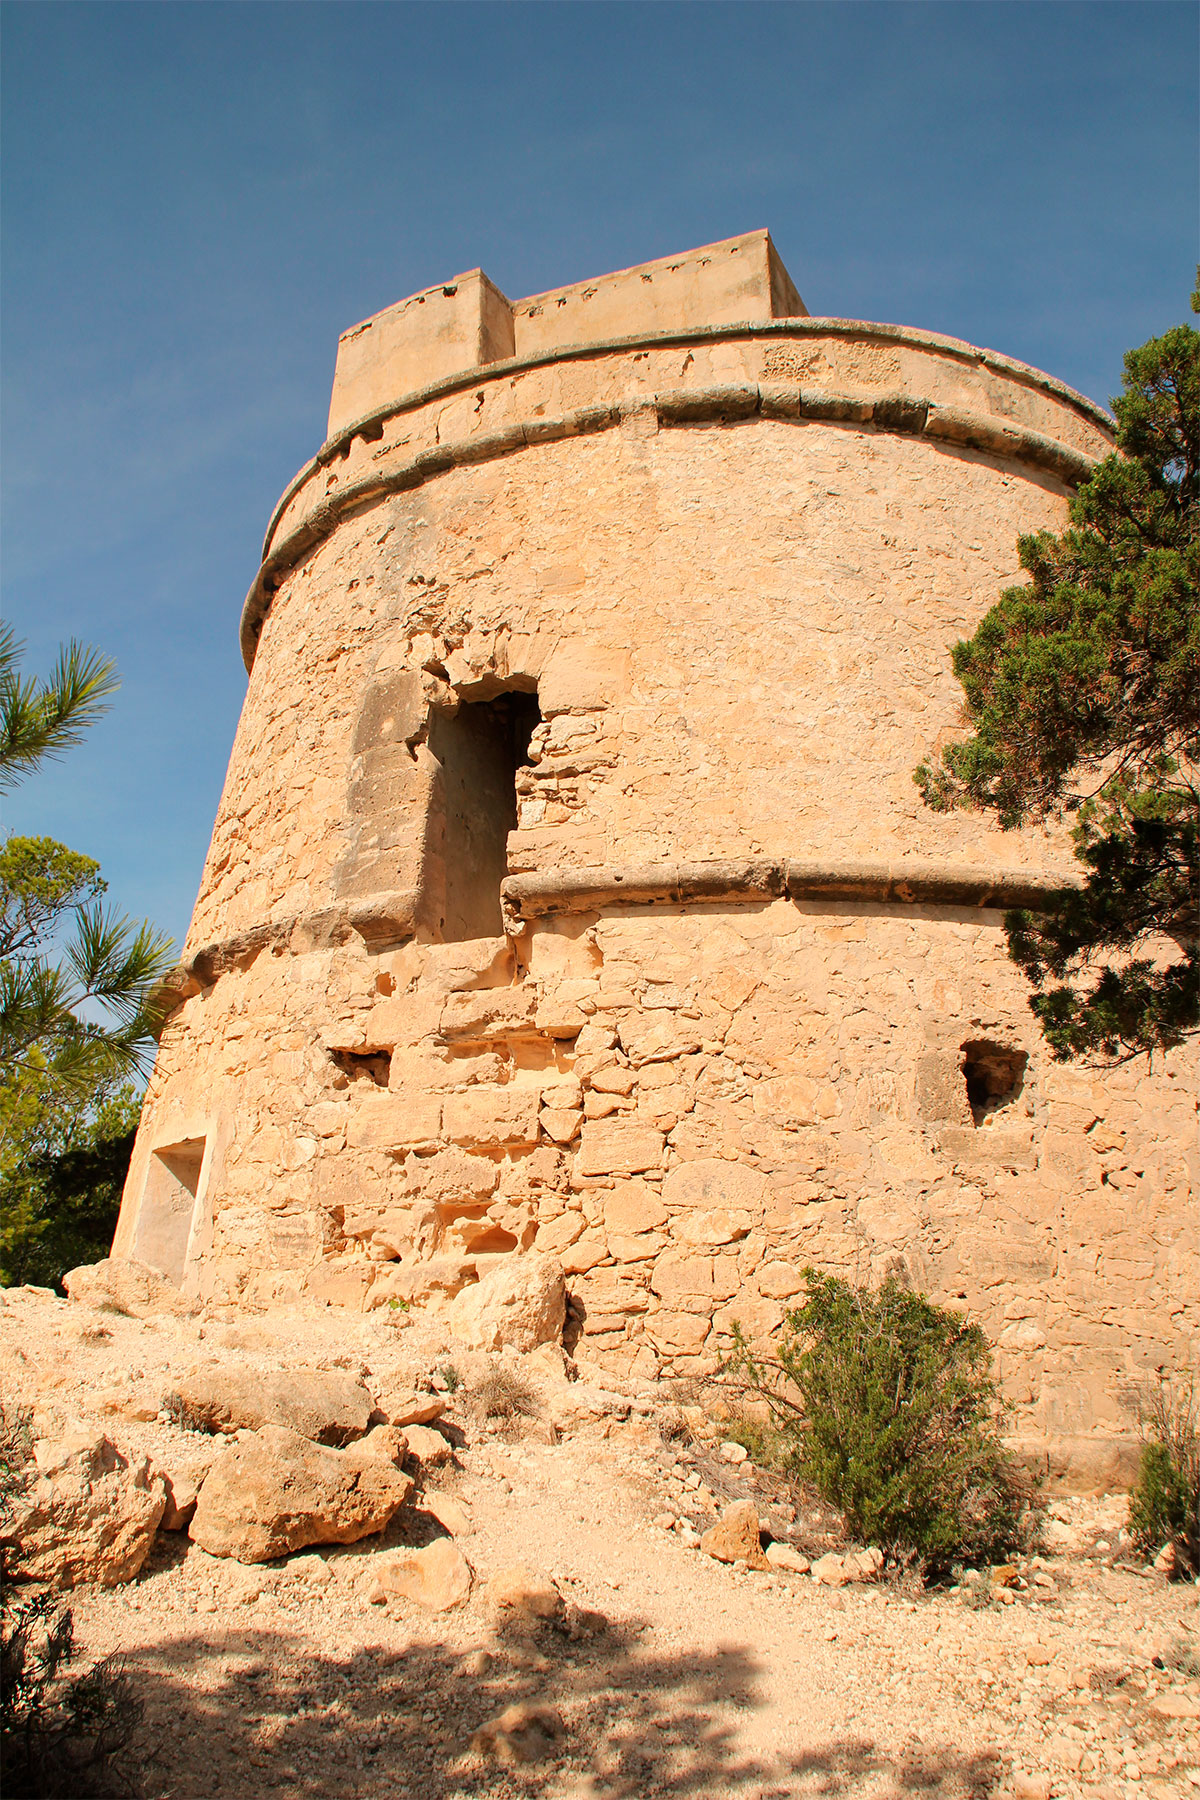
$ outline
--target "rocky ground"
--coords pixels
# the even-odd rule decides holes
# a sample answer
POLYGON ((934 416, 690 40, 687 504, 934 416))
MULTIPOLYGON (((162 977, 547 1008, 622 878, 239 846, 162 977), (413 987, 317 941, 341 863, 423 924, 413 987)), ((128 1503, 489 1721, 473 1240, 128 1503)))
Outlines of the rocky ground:
POLYGON ((656 1796, 782 1800, 788 1796, 1014 1796, 1014 1800, 1164 1800, 1200 1790, 1200 1659, 1198 1591, 1138 1565, 1122 1539, 1123 1500, 1052 1500, 1041 1555, 951 1588, 925 1593, 886 1578, 826 1583, 793 1567, 715 1561, 697 1542, 735 1502, 750 1499, 787 1563, 806 1566, 835 1547, 831 1521, 729 1447, 723 1425, 647 1384, 621 1383, 547 1345, 526 1355, 469 1351, 407 1315, 137 1316, 19 1289, 0 1299, 6 1407, 33 1406, 41 1493, 77 1437, 105 1433, 121 1459, 105 1476, 138 1504, 91 1541, 95 1570, 112 1575, 141 1530, 140 1573, 111 1587, 85 1580, 70 1597, 88 1656, 119 1650, 146 1709, 136 1754, 145 1800, 290 1795, 356 1800, 637 1799, 656 1796), (384 1532, 258 1564, 209 1553, 184 1530, 146 1529, 142 1513, 172 1479, 176 1521, 205 1470, 234 1442, 250 1469, 265 1434, 197 1432, 177 1398, 197 1367, 244 1396, 302 1372, 368 1389, 375 1428, 359 1441, 394 1453, 387 1479, 415 1486, 384 1532))

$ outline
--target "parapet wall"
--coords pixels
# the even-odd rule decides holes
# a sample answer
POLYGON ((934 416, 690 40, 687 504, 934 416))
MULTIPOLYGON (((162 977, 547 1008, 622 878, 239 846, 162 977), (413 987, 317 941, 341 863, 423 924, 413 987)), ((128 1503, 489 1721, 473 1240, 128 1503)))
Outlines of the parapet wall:
POLYGON ((808 315, 765 230, 512 302, 478 268, 408 298, 341 334, 327 431, 331 440, 353 423, 438 380, 511 358, 535 359, 555 350, 630 335, 808 315))

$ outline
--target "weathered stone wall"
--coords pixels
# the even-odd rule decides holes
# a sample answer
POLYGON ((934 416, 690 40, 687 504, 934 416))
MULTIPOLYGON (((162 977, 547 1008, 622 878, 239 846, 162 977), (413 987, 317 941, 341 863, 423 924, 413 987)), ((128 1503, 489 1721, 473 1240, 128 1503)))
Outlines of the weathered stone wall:
POLYGON ((645 1373, 713 1368, 736 1317, 757 1335, 776 1325, 806 1263, 874 1276, 891 1267, 977 1315, 998 1344, 1022 1429, 1088 1481, 1111 1475, 1132 1380, 1195 1345, 1200 1266, 1187 1157, 1195 1143, 1195 1058, 1101 1074, 1051 1065, 1004 947, 1001 906, 1035 900, 1072 869, 1063 838, 923 810, 910 771, 958 722, 949 651, 1014 575, 1017 533, 1063 522, 1068 485, 1108 443, 1095 409, 1030 371, 949 341, 825 320, 769 322, 492 364, 410 397, 320 453, 281 502, 243 623, 252 679, 132 1167, 116 1248, 136 1253, 174 1231, 186 1289, 246 1302, 441 1303, 499 1258, 533 1247, 560 1255, 570 1275, 574 1326, 598 1355, 645 1373))

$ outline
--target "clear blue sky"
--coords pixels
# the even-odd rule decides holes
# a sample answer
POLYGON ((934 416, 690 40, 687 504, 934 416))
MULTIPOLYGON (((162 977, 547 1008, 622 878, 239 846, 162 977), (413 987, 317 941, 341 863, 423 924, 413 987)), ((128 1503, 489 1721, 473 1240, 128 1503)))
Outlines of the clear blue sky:
POLYGON ((235 628, 269 513, 285 483, 321 442, 338 331, 400 297, 479 263, 513 297, 767 225, 811 312, 893 321, 950 333, 1042 366, 1101 401, 1119 388, 1122 351, 1186 316, 1197 240, 1197 11, 1191 1, 951 0, 941 3, 497 3, 36 3, 8 0, 5 31, 5 612, 28 642, 28 667, 45 669, 59 640, 75 634, 116 656, 125 682, 115 710, 68 761, 31 781, 6 808, 6 828, 49 833, 101 859, 115 901, 183 937, 245 687, 235 628))

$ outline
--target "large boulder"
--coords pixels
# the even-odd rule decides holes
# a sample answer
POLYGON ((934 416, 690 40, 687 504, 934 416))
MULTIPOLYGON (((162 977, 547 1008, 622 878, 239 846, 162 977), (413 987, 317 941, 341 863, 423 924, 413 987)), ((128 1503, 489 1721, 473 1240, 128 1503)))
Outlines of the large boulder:
POLYGON ((135 1259, 110 1257, 90 1265, 82 1265, 63 1275, 63 1284, 71 1300, 100 1310, 141 1318, 162 1314, 187 1315, 195 1309, 183 1299, 178 1288, 151 1268, 135 1259))
POLYGON ((365 1434, 376 1406, 368 1390, 350 1376, 339 1371, 309 1370, 282 1372, 214 1364, 196 1368, 176 1383, 171 1394, 164 1397, 164 1404, 181 1423, 195 1430, 227 1434, 268 1425, 283 1426, 316 1443, 340 1446, 365 1434))
POLYGON ((385 1458, 319 1446, 297 1432, 281 1426, 266 1426, 245 1436, 218 1456, 203 1483, 188 1535, 208 1553, 250 1563, 269 1561, 313 1544, 353 1542, 384 1529, 412 1492, 413 1482, 385 1458))
POLYGON ((110 1587, 134 1579, 142 1568, 167 1505, 165 1482, 151 1471, 147 1458, 132 1462, 107 1437, 92 1430, 76 1430, 58 1439, 37 1441, 24 1488, 12 1499, 12 1524, 6 1533, 16 1544, 11 1563, 15 1572, 64 1590, 88 1582, 110 1587))
POLYGON ((454 1334, 472 1347, 496 1351, 507 1345, 525 1353, 544 1343, 560 1341, 565 1323, 566 1297, 564 1270, 557 1258, 530 1252, 504 1258, 476 1283, 459 1293, 449 1307, 448 1321, 454 1334))

